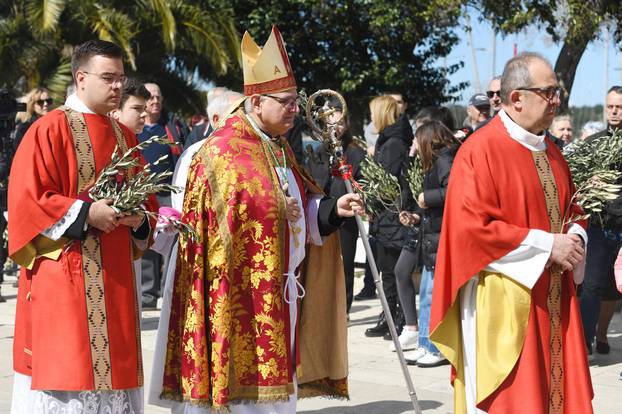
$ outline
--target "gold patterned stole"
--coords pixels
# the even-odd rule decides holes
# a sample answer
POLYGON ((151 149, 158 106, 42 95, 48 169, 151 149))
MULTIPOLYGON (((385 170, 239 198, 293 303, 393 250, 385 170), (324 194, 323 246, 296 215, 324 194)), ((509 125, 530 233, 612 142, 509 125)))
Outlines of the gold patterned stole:
MULTIPOLYGON (((561 310, 562 272, 557 266, 551 266, 550 271, 550 281, 547 302, 551 325, 550 342, 551 363, 549 405, 549 414, 563 414, 564 389, 563 384, 563 364, 562 341, 561 310)), ((551 225, 551 232, 558 233, 562 231, 563 219, 560 207, 557 188, 550 164, 545 151, 532 152, 532 153, 545 198, 547 210, 551 225)))
MULTIPOLYGON (((84 278, 85 296, 90 347, 95 390, 112 390, 111 363, 105 296, 101 247, 99 235, 89 232, 81 243, 82 267, 84 278)), ((63 106, 58 108, 64 112, 68 122, 76 155, 78 178, 77 193, 81 194, 93 185, 96 179, 96 169, 93 149, 83 112, 82 113, 63 106)), ((127 144, 123 136, 122 131, 117 122, 111 119, 118 147, 123 152, 127 151, 127 144)), ((142 362, 138 363, 139 380, 142 384, 142 362)), ((141 362, 140 352, 138 358, 141 362)))

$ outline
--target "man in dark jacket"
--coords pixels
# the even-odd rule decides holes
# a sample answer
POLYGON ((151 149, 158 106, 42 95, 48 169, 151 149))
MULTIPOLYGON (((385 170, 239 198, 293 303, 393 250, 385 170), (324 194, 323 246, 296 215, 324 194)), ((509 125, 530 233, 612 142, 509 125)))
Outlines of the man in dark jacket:
MULTIPOLYGON (((606 208, 605 222, 603 227, 597 220, 591 220, 588 230, 589 247, 587 252, 585 278, 582 287, 580 302, 585 338, 589 354, 592 354, 592 343, 596 336, 596 351, 601 354, 608 354, 610 349, 607 339, 607 329, 614 312, 615 302, 622 297, 616 288, 613 268, 618 252, 622 246, 622 195, 609 203, 606 208)), ((608 90, 606 98, 606 106, 607 128, 585 139, 594 140, 603 138, 622 128, 622 86, 614 86, 608 90)))

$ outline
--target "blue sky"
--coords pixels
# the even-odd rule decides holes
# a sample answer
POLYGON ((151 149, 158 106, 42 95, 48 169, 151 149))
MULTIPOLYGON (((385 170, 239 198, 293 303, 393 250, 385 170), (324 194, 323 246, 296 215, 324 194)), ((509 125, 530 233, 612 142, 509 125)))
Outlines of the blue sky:
MULTIPOLYGON (((525 32, 504 37, 496 35, 496 62, 494 72, 492 66, 492 44, 493 32, 489 22, 479 22, 475 16, 471 18, 473 42, 476 52, 477 67, 482 88, 485 92, 489 81, 494 74, 500 74, 506 61, 513 56, 514 43, 519 51, 533 51, 541 53, 554 64, 562 44, 555 44, 550 37, 544 30, 537 27, 531 27, 525 32)), ((608 50, 608 80, 605 75, 605 59, 606 53, 605 30, 602 28, 600 39, 594 41, 589 44, 579 64, 570 98, 570 106, 589 106, 603 103, 606 91, 611 85, 622 85, 622 54, 610 40, 608 50)), ((466 32, 462 30, 457 33, 461 40, 446 59, 448 65, 463 61, 465 66, 450 77, 452 83, 468 81, 471 85, 462 92, 462 98, 457 103, 465 104, 471 96, 475 93, 474 82, 475 77, 473 68, 471 50, 468 45, 466 32)))

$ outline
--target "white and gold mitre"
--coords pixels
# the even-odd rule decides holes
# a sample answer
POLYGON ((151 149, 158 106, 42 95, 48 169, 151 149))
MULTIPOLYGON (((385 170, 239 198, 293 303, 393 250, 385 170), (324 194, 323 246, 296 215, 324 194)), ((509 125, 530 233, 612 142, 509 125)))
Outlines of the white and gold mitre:
POLYGON ((249 96, 255 94, 275 93, 297 86, 293 73, 281 35, 277 27, 273 26, 270 36, 262 49, 257 45, 248 32, 244 34, 241 45, 242 61, 244 80, 244 95, 249 96))

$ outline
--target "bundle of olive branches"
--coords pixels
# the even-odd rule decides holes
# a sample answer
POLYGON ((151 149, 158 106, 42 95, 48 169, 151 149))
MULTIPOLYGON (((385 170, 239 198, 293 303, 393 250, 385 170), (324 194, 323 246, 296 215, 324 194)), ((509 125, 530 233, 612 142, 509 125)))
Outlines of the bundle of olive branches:
POLYGON ((196 232, 191 227, 177 219, 161 215, 156 212, 149 211, 144 207, 144 203, 150 195, 165 191, 178 193, 181 188, 163 182, 167 177, 171 176, 172 172, 167 172, 156 173, 151 171, 151 166, 155 166, 166 159, 167 155, 161 157, 152 164, 147 164, 134 174, 130 174, 130 170, 140 166, 140 159, 136 154, 153 143, 165 145, 171 144, 166 137, 154 136, 129 149, 120 156, 118 146, 114 150, 109 164, 102 170, 95 183, 89 191, 90 198, 94 201, 106 199, 112 200, 111 207, 119 214, 129 214, 142 213, 170 224, 178 230, 187 234, 192 238, 196 240, 196 232))
POLYGON ((368 155, 361 163, 361 175, 364 177, 359 181, 360 187, 359 192, 365 200, 365 208, 369 214, 376 215, 384 210, 388 210, 397 214, 401 211, 401 193, 398 178, 389 173, 371 158, 368 155))
POLYGON ((413 197, 416 200, 418 196, 423 190, 423 178, 424 176, 421 161, 417 152, 411 160, 410 165, 406 172, 406 180, 413 197))
POLYGON ((571 200, 581 206, 586 214, 582 216, 569 217, 566 213, 564 223, 595 216, 603 225, 603 210, 608 202, 617 198, 622 188, 618 183, 622 176, 620 169, 622 165, 622 134, 614 131, 611 136, 605 136, 601 138, 588 141, 576 141, 564 149, 564 154, 568 163, 576 188, 571 200))

